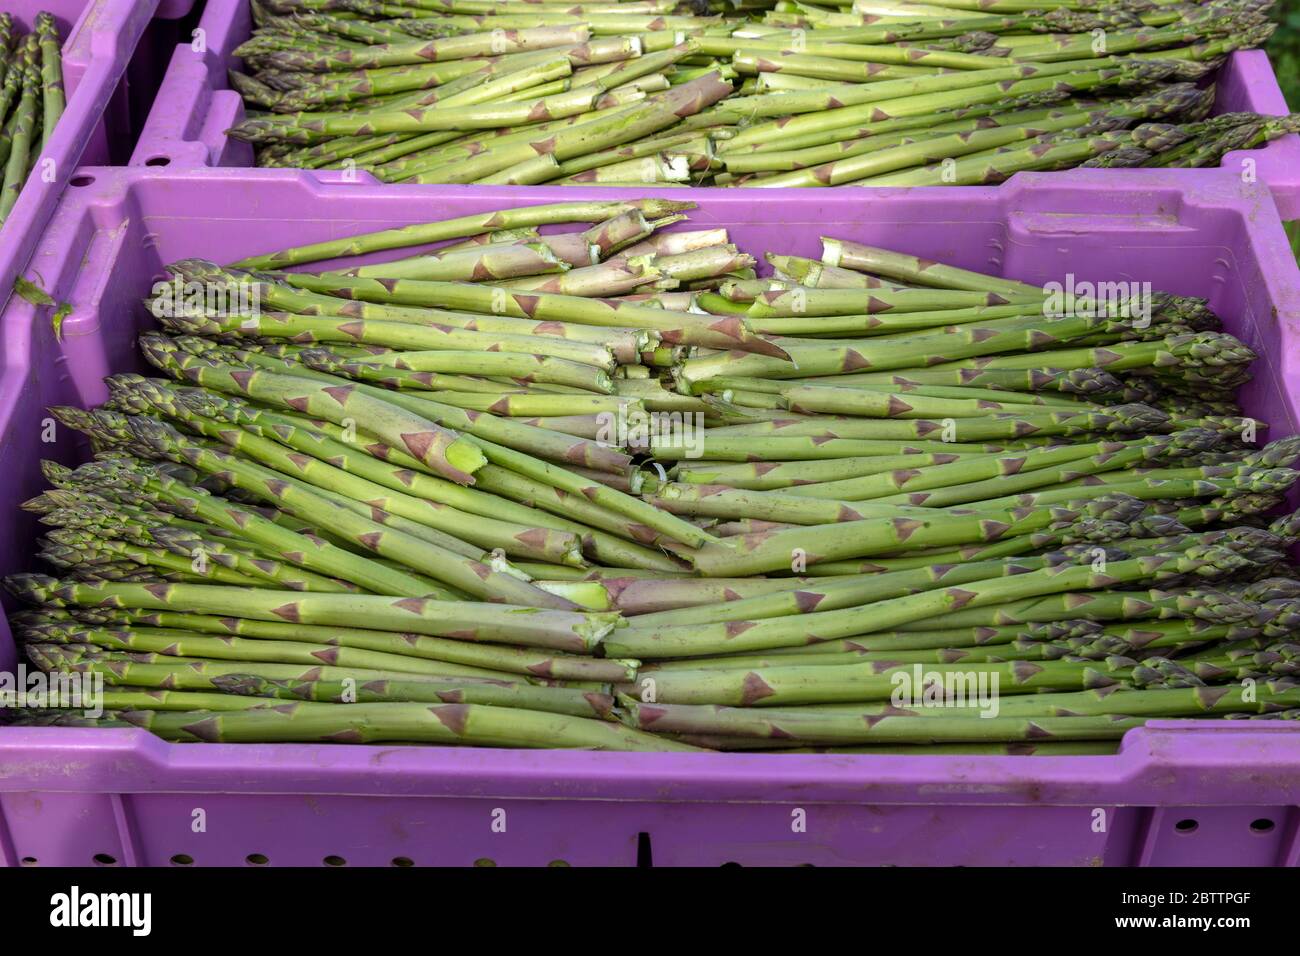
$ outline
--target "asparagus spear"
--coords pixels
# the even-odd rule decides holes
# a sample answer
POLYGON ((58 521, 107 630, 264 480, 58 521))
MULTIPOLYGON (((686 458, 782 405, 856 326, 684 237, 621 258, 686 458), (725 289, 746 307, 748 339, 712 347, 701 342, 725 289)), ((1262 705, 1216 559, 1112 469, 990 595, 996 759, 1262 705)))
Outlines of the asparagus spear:
POLYGON ((653 199, 629 202, 604 201, 548 204, 517 208, 365 234, 349 238, 302 246, 263 255, 245 258, 234 264, 239 269, 271 269, 360 255, 372 252, 419 245, 500 230, 560 223, 606 220, 633 209, 639 210, 649 218, 656 218, 693 208, 693 203, 653 199))
MULTIPOLYGON (((244 709, 250 706, 274 706, 262 698, 313 701, 328 704, 417 702, 455 704, 483 704, 591 718, 612 719, 614 699, 611 695, 563 688, 542 687, 485 680, 378 680, 354 685, 340 681, 318 680, 276 680, 249 675, 232 675, 213 679, 223 693, 202 695, 238 705, 227 709, 244 709)), ((178 710, 219 710, 220 706, 203 706, 206 701, 197 701, 178 710)), ((110 691, 105 700, 105 706, 113 709, 118 700, 110 691)), ((123 701, 121 709, 156 709, 123 701)))
POLYGON ((150 410, 160 410, 200 432, 283 474, 370 504, 374 508, 403 516, 463 540, 471 541, 487 551, 498 549, 508 555, 566 564, 582 565, 578 539, 572 534, 479 517, 474 518, 413 494, 387 489, 320 460, 293 455, 280 445, 246 430, 230 429, 211 419, 220 413, 207 402, 208 393, 191 391, 173 402, 167 391, 137 383, 137 393, 146 389, 150 410))
POLYGON ((84 465, 70 475, 68 481, 74 488, 81 484, 111 493, 115 501, 124 498, 134 501, 144 497, 171 511, 190 516, 250 540, 278 555, 287 562, 382 592, 414 596, 429 595, 431 591, 422 578, 403 569, 392 568, 340 547, 315 534, 301 534, 256 511, 243 507, 176 478, 159 469, 148 469, 133 459, 104 457, 95 462, 84 465))
MULTIPOLYGON (((313 492, 307 484, 216 449, 185 441, 179 433, 159 421, 133 416, 126 423, 134 438, 151 449, 155 455, 184 463, 232 481, 237 486, 306 520, 316 521, 333 532, 386 557, 390 557, 469 594, 488 600, 519 603, 525 606, 572 609, 573 603, 542 591, 511 575, 483 562, 462 557, 434 542, 431 537, 384 525, 392 522, 380 522, 335 503, 335 499, 313 492)), ((375 506, 364 510, 382 517, 385 510, 375 506)))
POLYGON ((130 711, 120 714, 124 720, 171 740, 218 742, 296 742, 357 743, 406 741, 448 745, 568 748, 631 751, 693 752, 700 749, 606 721, 553 713, 480 704, 364 703, 324 709, 309 703, 293 703, 281 707, 234 711, 173 714, 160 711, 130 711), (273 713, 270 721, 239 719, 273 713))
POLYGON ((287 621, 311 626, 317 624, 410 632, 465 640, 552 648, 577 653, 589 652, 615 628, 610 616, 463 602, 445 602, 377 595, 336 595, 178 584, 151 586, 108 583, 64 582, 42 575, 13 575, 5 581, 12 592, 27 601, 58 606, 79 605, 165 610, 181 607, 196 613, 221 614, 237 609, 241 616, 266 621, 287 621))
POLYGON ((855 715, 805 715, 800 708, 784 710, 629 702, 625 704, 629 726, 661 733, 714 734, 742 737, 767 737, 821 743, 920 743, 1039 740, 1058 741, 1118 738, 1128 730, 1145 722, 1141 719, 1111 716, 1091 717, 991 718, 977 721, 958 717, 915 717, 907 715, 891 715, 867 721, 855 715))
POLYGON ((97 609, 88 613, 80 608, 70 609, 75 618, 51 618, 48 624, 75 620, 107 626, 160 628, 271 641, 295 641, 321 645, 368 650, 533 677, 575 680, 618 681, 635 677, 636 662, 612 659, 600 660, 584 656, 549 653, 526 648, 472 643, 461 640, 361 628, 266 621, 238 617, 206 615, 174 611, 149 611, 126 609, 97 609))
POLYGON ((35 29, 40 43, 42 92, 42 149, 46 148, 65 107, 65 102, 61 56, 57 27, 51 14, 43 12, 36 16, 35 29))
POLYGON ((244 662, 315 664, 443 677, 476 677, 499 678, 502 673, 489 669, 349 647, 327 646, 288 640, 264 641, 197 635, 185 631, 136 627, 120 630, 85 628, 57 628, 45 625, 30 628, 23 633, 28 641, 95 645, 110 650, 137 651, 175 657, 187 657, 244 662))
POLYGON ((38 97, 41 87, 37 63, 39 47, 36 34, 29 34, 13 69, 21 71, 22 91, 13 115, 8 157, 0 192, 0 223, 4 222, 13 210, 28 174, 28 168, 37 125, 38 97))
MULTIPOLYGON (((1091 564, 1054 566, 1007 578, 995 578, 950 588, 939 588, 865 605, 836 610, 699 627, 629 628, 607 642, 611 652, 646 659, 679 656, 705 656, 803 644, 883 630, 910 622, 923 621, 964 607, 972 610, 1028 595, 1048 595, 1083 588, 1104 586, 1114 581, 1158 580, 1186 574, 1223 575, 1248 565, 1248 561, 1232 552, 1214 546, 1185 552, 1108 562, 1105 573, 1094 571, 1091 564)), ((957 626, 959 619, 950 616, 947 623, 957 626)))

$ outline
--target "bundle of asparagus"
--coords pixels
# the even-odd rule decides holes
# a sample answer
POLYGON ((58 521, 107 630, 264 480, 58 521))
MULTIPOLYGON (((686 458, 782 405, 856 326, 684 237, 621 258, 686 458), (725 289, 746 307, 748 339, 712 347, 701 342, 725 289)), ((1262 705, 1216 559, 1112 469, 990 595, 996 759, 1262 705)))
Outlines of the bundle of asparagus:
POLYGON ((1050 289, 828 236, 820 261, 768 252, 769 276, 720 229, 689 229, 689 203, 652 200, 531 205, 254 255, 232 265, 178 261, 147 303, 163 328, 140 336, 144 357, 162 376, 114 374, 100 409, 53 408, 58 420, 88 436, 96 455, 77 468, 45 463, 50 489, 25 505, 47 528, 39 553, 61 575, 15 574, 6 584, 32 607, 13 619, 30 661, 50 672, 99 675, 108 686, 99 718, 70 707, 13 715, 18 722, 143 727, 176 741, 388 741, 617 749, 1069 753, 1110 752, 1123 732, 1149 718, 1280 714, 1300 708, 1300 581, 1286 554, 1300 536, 1300 515, 1273 517, 1295 480, 1300 437, 1256 443, 1267 424, 1243 416, 1234 397, 1254 358, 1201 299, 1113 287, 1050 289))
POLYGON ((56 22, 50 13, 37 13, 32 31, 24 35, 16 28, 10 13, 0 13, 0 171, 0 226, 7 219, 28 177, 64 111, 65 104, 60 43, 56 22))
POLYGON ((868 4, 846 12, 794 1, 714 3, 708 16, 676 0, 617 0, 603 4, 494 0, 251 0, 256 30, 237 51, 250 72, 230 75, 250 112, 229 134, 256 145, 261 166, 364 169, 385 182, 517 184, 697 184, 745 186, 922 185, 998 183, 1019 170, 1052 170, 1081 166, 1214 166, 1230 150, 1250 148, 1300 128, 1296 117, 1233 113, 1207 117, 1214 101, 1213 73, 1229 53, 1263 44, 1274 29, 1265 14, 1272 0, 1210 0, 1138 5, 1115 0, 1023 4, 1018 0, 945 0, 937 4, 868 4))

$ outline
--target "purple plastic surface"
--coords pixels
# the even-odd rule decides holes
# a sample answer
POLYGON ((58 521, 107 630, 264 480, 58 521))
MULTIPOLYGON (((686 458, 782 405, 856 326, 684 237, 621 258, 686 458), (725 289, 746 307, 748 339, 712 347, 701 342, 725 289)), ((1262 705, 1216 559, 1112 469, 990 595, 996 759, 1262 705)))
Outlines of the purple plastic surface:
POLYGON ((251 12, 247 0, 209 0, 192 42, 177 46, 129 165, 172 166, 184 168, 215 166, 251 167, 255 159, 251 145, 228 138, 224 132, 245 117, 241 96, 228 87, 228 70, 242 67, 242 61, 231 54, 252 32, 251 12))
POLYGON ((155 16, 160 19, 179 19, 185 17, 195 5, 196 0, 160 0, 155 16))
MULTIPOLYGON (((410 747, 169 745, 141 731, 0 728, 0 861, 88 864, 97 853, 121 863, 165 864, 177 853, 204 864, 241 865, 259 853, 273 864, 317 864, 331 854, 357 864, 419 863, 632 864, 652 856, 655 864, 1174 864, 1297 865, 1300 853, 1300 729, 1286 722, 1157 722, 1129 733, 1117 757, 947 757, 539 752, 410 747), (207 812, 207 833, 191 830, 196 807, 207 812), (497 809, 506 810, 506 833, 492 830, 497 809), (791 826, 800 808, 808 814, 806 831, 791 826)), ((740 248, 817 255, 820 234, 853 239, 1025 280, 1144 280, 1173 293, 1207 295, 1227 326, 1262 355, 1243 398, 1246 411, 1271 422, 1270 438, 1300 431, 1300 278, 1268 193, 1227 176, 1201 180, 1184 192, 1132 172, 1093 170, 1069 178, 1031 174, 1003 187, 847 192, 791 191, 758 203, 737 190, 698 190, 689 229, 725 224, 740 248)), ((55 341, 46 310, 15 301, 3 321, 4 374, 0 376, 1 574, 30 567, 37 525, 15 505, 42 489, 38 458, 78 461, 86 451, 67 430, 46 431, 46 405, 100 402, 104 373, 142 368, 133 336, 149 324, 138 301, 165 262, 189 255, 228 261, 294 244, 556 198, 546 189, 324 183, 309 174, 261 170, 82 169, 87 185, 69 189, 32 261, 73 310, 55 341)), ((0 671, 16 663, 12 639, 0 631, 0 671)), ((627 196, 618 190, 572 189, 570 200, 627 196)))
MULTIPOLYGON (((1266 53, 1260 49, 1233 53, 1226 66, 1219 72, 1217 81, 1216 112, 1251 111, 1267 115, 1287 115, 1290 111, 1266 53)), ((1300 135, 1289 135, 1274 141, 1261 150, 1233 151, 1225 155, 1220 167, 1269 185, 1283 221, 1300 220, 1300 135)))
POLYGON ((153 0, 0 0, 0 10, 9 11, 24 31, 30 29, 37 12, 47 10, 56 17, 63 43, 63 66, 67 107, 38 163, 28 179, 8 219, 0 229, 0 309, 9 297, 14 281, 24 267, 76 166, 80 163, 105 163, 109 157, 109 134, 102 120, 135 48, 159 1, 153 0))
MULTIPOLYGON (((243 67, 230 53, 252 33, 248 0, 208 0, 199 28, 203 35, 203 49, 197 51, 187 44, 178 47, 131 160, 131 165, 214 166, 252 166, 252 146, 228 138, 224 132, 245 117, 240 95, 228 87, 228 69, 243 67)), ((1284 221, 1300 218, 1300 134, 1280 138, 1258 150, 1233 152, 1226 155, 1220 168, 1238 176, 1269 184, 1284 221)), ((1215 112, 1248 111, 1282 116, 1289 111, 1267 55, 1262 50, 1233 53, 1218 75, 1215 112)), ((1151 170, 1146 174, 1159 182, 1192 183, 1203 177, 1227 174, 1204 170, 1151 170)), ((362 172, 358 178, 370 180, 370 174, 362 172)))
POLYGON ((199 15, 189 16, 198 0, 160 0, 154 17, 141 36, 110 109, 110 115, 120 121, 125 116, 126 136, 115 142, 111 161, 82 162, 86 165, 124 165, 128 163, 164 78, 173 51, 181 40, 189 41, 199 15))

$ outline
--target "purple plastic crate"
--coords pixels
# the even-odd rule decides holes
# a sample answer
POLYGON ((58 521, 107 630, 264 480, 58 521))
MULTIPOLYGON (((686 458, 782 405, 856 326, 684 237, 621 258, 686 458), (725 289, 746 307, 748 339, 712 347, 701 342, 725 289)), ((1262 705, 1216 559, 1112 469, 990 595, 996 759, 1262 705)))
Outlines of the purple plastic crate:
MULTIPOLYGON (((1129 733, 1115 757, 943 757, 703 754, 617 754, 365 746, 170 745, 138 730, 0 728, 0 862, 165 864, 180 853, 201 864, 319 864, 329 855, 354 863, 515 864, 821 864, 1298 865, 1300 856, 1300 728, 1277 722, 1157 722, 1129 733), (206 811, 208 833, 192 832, 195 809, 206 811), (506 833, 492 829, 504 809, 506 833), (806 830, 791 826, 806 811, 806 830)), ((1244 407, 1272 423, 1274 437, 1300 431, 1300 279, 1268 193, 1218 176, 1184 192, 1131 172, 1094 170, 1069 178, 1027 175, 1004 187, 850 193, 794 191, 759 202, 735 190, 699 190, 689 229, 725 224, 741 248, 817 255, 819 234, 836 235, 1035 282, 1063 278, 1150 281, 1159 290, 1208 296, 1228 327, 1262 355, 1244 407)), ((309 174, 258 170, 83 169, 52 221, 32 262, 73 308, 56 343, 46 309, 11 308, 3 323, 4 374, 0 376, 1 574, 30 567, 37 524, 15 506, 42 488, 38 458, 76 462, 86 451, 69 431, 46 431, 48 404, 94 404, 105 398, 104 373, 142 368, 133 337, 148 324, 138 299, 166 262, 189 255, 228 261, 283 246, 555 198, 545 189, 323 183, 309 174)), ((15 665, 15 649, 7 630, 0 630, 0 671, 15 665)), ((571 199, 617 197, 616 190, 572 189, 571 199)))
POLYGON ((155 16, 159 19, 172 20, 180 19, 188 15, 195 5, 196 0, 160 0, 155 16))
POLYGON ((9 11, 24 31, 29 30, 37 13, 46 10, 55 15, 63 42, 63 69, 68 105, 38 165, 29 178, 8 220, 0 229, 0 309, 10 295, 14 280, 22 271, 77 164, 101 164, 109 161, 111 137, 119 134, 119 127, 111 128, 103 121, 133 52, 157 6, 156 0, 0 0, 0 10, 9 11), (53 175, 46 182, 46 169, 53 175))
MULTIPOLYGON (((228 70, 242 67, 242 62, 230 54, 252 33, 248 0, 209 0, 199 25, 203 41, 200 52, 189 45, 178 46, 131 160, 131 165, 181 166, 253 166, 252 146, 226 137, 225 131, 245 118, 241 97, 228 86, 228 70)), ((1283 220, 1300 219, 1300 134, 1280 138, 1262 149, 1227 153, 1220 168, 1251 181, 1265 182, 1273 193, 1283 220)), ((1289 111, 1267 55, 1262 50, 1233 53, 1218 75, 1216 112, 1249 111, 1282 116, 1289 111)), ((1211 173, 1204 170, 1153 170, 1146 174, 1159 181, 1192 182, 1211 173)), ((371 180, 370 174, 361 172, 360 179, 371 180)))
POLYGON ((116 93, 109 113, 127 130, 127 135, 116 143, 111 163, 94 161, 93 165, 126 165, 131 155, 161 86, 173 52, 179 41, 189 41, 197 24, 198 14, 194 9, 199 0, 159 0, 154 16, 142 35, 130 60, 127 71, 116 93))

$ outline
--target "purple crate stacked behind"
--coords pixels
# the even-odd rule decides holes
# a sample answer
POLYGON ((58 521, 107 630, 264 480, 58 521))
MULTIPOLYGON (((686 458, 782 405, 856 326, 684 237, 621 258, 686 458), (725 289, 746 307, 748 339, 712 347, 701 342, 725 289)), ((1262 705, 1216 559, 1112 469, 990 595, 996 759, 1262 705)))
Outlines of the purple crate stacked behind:
POLYGON ((7 221, 0 228, 0 310, 9 296, 14 281, 24 267, 76 166, 81 163, 100 164, 110 160, 110 137, 116 133, 102 122, 133 52, 157 5, 157 0, 37 0, 18 2, 0 0, 0 10, 9 11, 23 31, 29 30, 38 11, 47 10, 55 16, 63 41, 63 68, 68 106, 42 156, 54 166, 38 165, 29 178, 7 221), (45 169, 54 173, 46 182, 45 169))
MULTIPOLYGON (((674 864, 767 863, 1296 865, 1300 854, 1300 728, 1220 721, 1153 724, 1129 734, 1119 756, 1075 758, 573 753, 399 747, 168 745, 139 730, 0 729, 0 861, 48 863, 166 863, 176 854, 209 864, 318 864, 329 854, 353 863, 497 863, 674 864), (206 810, 211 835, 192 832, 195 807, 206 810), (497 810, 506 811, 507 833, 493 832, 497 810), (807 829, 790 826, 799 809, 807 812, 807 829)), ((1265 191, 1219 176, 1184 192, 1139 174, 1093 170, 1072 177, 1026 176, 1004 187, 850 193, 788 192, 759 203, 737 190, 700 190, 688 229, 726 226, 741 249, 818 255, 820 234, 858 240, 1024 280, 1136 280, 1170 292, 1208 296, 1228 327, 1262 355, 1243 399, 1247 411, 1271 422, 1273 437, 1300 431, 1300 283, 1276 212, 1265 191)), ((34 257, 58 300, 73 304, 56 342, 44 308, 7 316, 0 392, 1 574, 30 567, 37 524, 16 505, 42 488, 38 459, 78 460, 86 451, 66 429, 49 430, 48 404, 95 404, 104 398, 103 374, 142 367, 133 337, 150 323, 138 302, 168 261, 192 255, 225 261, 294 244, 556 198, 545 189, 323 184, 309 174, 256 170, 81 169, 34 257)), ((12 639, 0 630, 0 671, 17 662, 12 639)), ((619 190, 573 189, 566 199, 614 198, 619 190)))
POLYGON ((112 161, 92 165, 127 165, 166 73, 172 55, 179 41, 190 41, 200 13, 194 9, 199 0, 160 0, 153 18, 142 35, 114 99, 115 117, 128 133, 120 142, 115 142, 112 161))
MULTIPOLYGON (((240 96, 229 87, 228 70, 242 66, 231 52, 249 37, 252 28, 248 0, 209 0, 200 24, 203 42, 201 52, 183 44, 176 50, 152 112, 139 139, 131 165, 214 166, 250 167, 254 162, 251 146, 228 138, 224 132, 245 117, 240 96)), ((1219 73, 1215 112, 1250 111, 1273 115, 1287 114, 1288 108, 1267 56, 1262 50, 1234 53, 1219 73)), ((1292 135, 1280 139, 1259 150, 1233 152, 1224 157, 1221 169, 1270 185, 1283 220, 1300 219, 1300 136, 1292 135)), ((1193 182, 1207 171, 1150 171, 1149 176, 1163 182, 1193 182)), ((322 178, 333 178, 339 174, 322 173, 322 178)))
POLYGON ((229 87, 228 70, 242 68, 242 61, 231 54, 253 31, 249 3, 244 0, 211 0, 205 9, 194 42, 177 46, 129 165, 172 166, 187 168, 214 166, 251 167, 255 159, 251 145, 228 138, 224 132, 245 117, 241 97, 229 87))
POLYGON ((160 0, 155 16, 159 19, 176 20, 185 17, 193 8, 196 0, 160 0))

